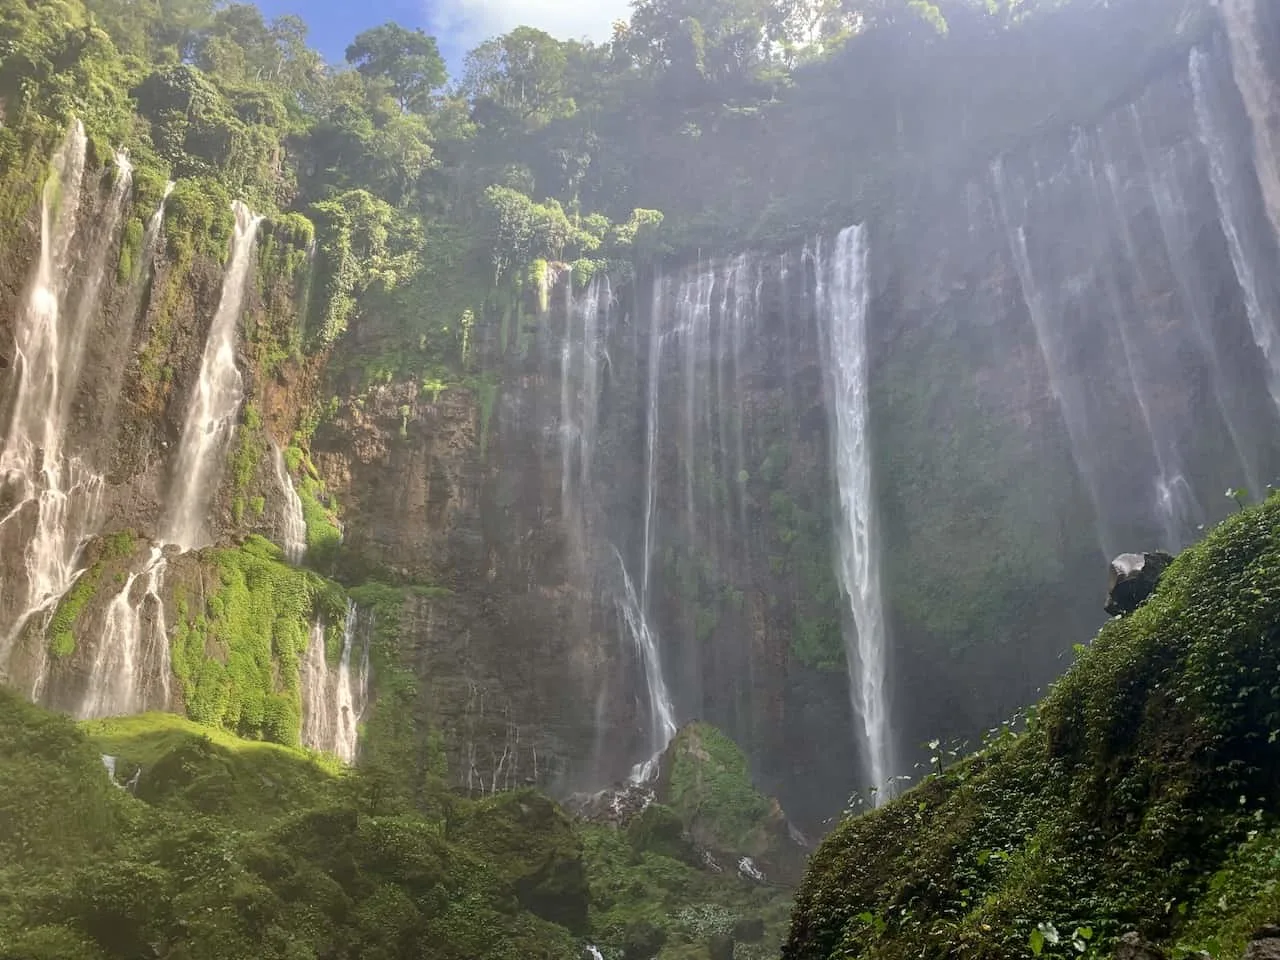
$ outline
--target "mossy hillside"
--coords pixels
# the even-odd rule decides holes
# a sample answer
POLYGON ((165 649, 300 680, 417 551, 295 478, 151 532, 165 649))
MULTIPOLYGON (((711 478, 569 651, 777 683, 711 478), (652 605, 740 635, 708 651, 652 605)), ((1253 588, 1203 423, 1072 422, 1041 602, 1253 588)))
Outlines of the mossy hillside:
POLYGON ((295 487, 302 505, 306 536, 308 563, 317 569, 332 570, 338 559, 343 537, 340 522, 340 506, 334 496, 327 490, 323 479, 304 449, 292 444, 285 452, 286 467, 295 478, 295 487))
POLYGON ((345 613, 345 595, 339 586, 308 570, 296 569, 285 562, 281 549, 260 537, 251 536, 240 547, 213 551, 209 557, 217 574, 217 587, 205 597, 190 588, 177 597, 178 621, 171 642, 173 669, 180 684, 188 716, 199 723, 220 726, 246 737, 297 746, 301 723, 300 664, 306 650, 311 622, 321 616, 329 623, 341 623, 345 613))
POLYGON ((407 604, 417 595, 435 596, 439 589, 420 586, 398 587, 372 580, 350 589, 350 597, 374 621, 369 669, 375 678, 377 697, 366 714, 361 731, 361 764, 367 782, 375 784, 381 793, 410 797, 421 807, 443 813, 449 805, 441 799, 448 791, 449 770, 443 734, 433 723, 427 707, 420 701, 417 677, 413 669, 413 647, 404 630, 407 604))
POLYGON ((100 753, 117 757, 117 777, 127 780, 140 770, 137 796, 151 804, 240 821, 265 822, 284 815, 288 810, 324 804, 337 799, 337 775, 342 769, 336 762, 272 743, 245 740, 217 728, 201 725, 171 714, 153 713, 81 723, 81 729, 100 753))
POLYGON ((634 957, 655 957, 659 960, 705 960, 712 936, 739 934, 734 956, 744 960, 775 958, 789 918, 791 903, 789 891, 775 886, 754 884, 736 877, 731 864, 722 875, 690 862, 685 855, 671 856, 662 844, 651 846, 637 832, 605 826, 586 825, 579 828, 584 844, 591 898, 590 939, 608 960, 627 960, 634 957))
POLYGON ((260 309, 246 312, 243 322, 246 349, 261 379, 282 376, 287 362, 301 363, 304 353, 304 332, 309 294, 312 282, 312 251, 315 240, 315 226, 305 217, 295 212, 268 218, 261 225, 258 238, 256 282, 260 309))
POLYGON ((408 812, 391 817, 371 814, 348 779, 334 778, 296 751, 240 742, 155 715, 87 726, 91 733, 0 690, 0 813, 9 829, 0 832, 0 957, 70 960, 121 960, 149 955, 208 960, 294 960, 306 956, 432 960, 559 960, 580 955, 580 947, 570 932, 522 910, 484 860, 445 836, 445 823, 408 812), (137 799, 110 782, 98 752, 108 749, 142 759, 137 799), (190 764, 200 771, 174 788, 171 774, 190 764), (272 798, 264 779, 289 787, 272 798))
POLYGON ((1129 928, 1162 943, 1212 944, 1224 950, 1240 944, 1246 917, 1265 914, 1273 892, 1261 878, 1272 855, 1280 787, 1280 691, 1280 497, 1233 517, 1176 560, 1153 598, 1131 617, 1110 622, 1038 709, 1031 712, 1025 733, 1006 727, 988 748, 871 814, 845 820, 810 860, 784 956, 790 960, 850 954, 878 959, 928 955, 944 943, 953 957, 1025 958, 1041 923, 1064 935, 1041 946, 1046 956, 1074 953, 1071 933, 1101 956, 1129 928))
POLYGON ((530 789, 492 796, 464 809, 457 821, 450 824, 450 836, 493 867, 495 876, 526 910, 577 933, 587 933, 589 896, 582 840, 573 830, 569 817, 550 800, 530 789))
POLYGON ((30 705, 17 695, 0 688, 0 825, 0 889, 13 890, 5 874, 15 866, 44 867, 74 864, 110 849, 131 821, 131 806, 109 782, 98 750, 81 735, 69 719, 30 705))
POLYGON ((234 960, 249 956, 283 960, 306 956, 413 958, 417 960, 564 960, 582 955, 584 942, 596 943, 610 960, 640 955, 670 960, 702 960, 712 935, 741 932, 737 956, 754 960, 775 956, 789 907, 786 891, 699 868, 649 848, 638 838, 613 828, 575 825, 547 798, 526 790, 473 801, 441 792, 425 807, 359 769, 339 775, 298 750, 244 740, 170 716, 155 714, 75 725, 0 690, 0 814, 17 829, 0 834, 5 895, 0 895, 0 956, 108 960, 146 955, 234 960), (116 755, 123 776, 137 775, 137 799, 109 782, 100 754, 116 755), (654 953, 635 953, 641 943, 656 944, 654 953))

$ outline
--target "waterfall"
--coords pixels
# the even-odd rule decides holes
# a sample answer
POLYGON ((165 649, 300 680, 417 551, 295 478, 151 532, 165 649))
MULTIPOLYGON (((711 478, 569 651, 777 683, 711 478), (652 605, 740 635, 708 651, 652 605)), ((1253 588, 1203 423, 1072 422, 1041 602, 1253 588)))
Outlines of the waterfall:
POLYGON ((117 170, 110 196, 93 232, 91 249, 73 309, 67 310, 71 286, 72 246, 82 229, 80 209, 88 141, 83 126, 77 120, 53 158, 41 201, 41 247, 37 268, 18 316, 15 333, 15 387, 8 401, 8 422, 0 455, 0 473, 6 502, 13 504, 0 520, 0 548, 24 554, 25 585, 3 599, 4 634, 0 634, 0 657, 7 657, 27 621, 37 612, 46 611, 73 583, 79 550, 96 528, 104 480, 77 457, 63 455, 67 424, 90 325, 96 313, 107 253, 119 227, 133 172, 123 154, 116 155, 117 170))
POLYGON ((141 573, 130 574, 121 590, 106 608, 102 633, 97 640, 95 658, 89 677, 89 687, 77 714, 81 720, 132 714, 168 708, 171 691, 171 665, 163 602, 160 595, 167 563, 158 547, 153 547, 149 560, 141 573), (135 583, 143 583, 141 591, 135 591, 135 583), (149 605, 151 609, 149 615, 144 608, 149 605))
POLYGON ((131 314, 136 314, 140 306, 150 270, 159 246, 168 199, 177 185, 172 181, 167 182, 160 202, 145 226, 139 259, 134 269, 130 301, 132 305, 131 314))
POLYGON ((1207 298, 1208 279, 1201 274, 1203 266, 1193 253, 1193 234, 1186 215, 1187 206, 1178 173, 1179 151, 1156 157, 1147 141, 1142 121, 1136 107, 1131 107, 1130 113, 1142 156, 1149 190, 1155 205, 1165 249, 1181 300, 1200 352, 1208 367, 1216 406, 1229 434, 1236 458, 1242 467, 1250 490, 1262 489, 1254 444, 1249 441, 1251 412, 1241 401, 1212 330, 1213 309, 1207 298))
POLYGON ((633 767, 632 779, 638 782, 646 782, 656 773, 658 759, 677 732, 674 709, 663 674, 657 637, 650 628, 645 609, 620 554, 614 549, 621 573, 623 590, 619 602, 619 610, 625 628, 633 643, 644 670, 650 707, 650 742, 653 752, 650 758, 633 767))
POLYGON ((303 562, 306 552, 306 527, 302 504, 286 464, 284 456, 280 449, 273 445, 273 460, 277 479, 282 493, 281 530, 282 545, 287 561, 296 566, 303 562))
POLYGON ((1239 194, 1238 179, 1233 170, 1238 168, 1230 136, 1222 127, 1214 99, 1215 83, 1206 54, 1198 47, 1190 53, 1190 70, 1199 135, 1208 155, 1210 174, 1219 210, 1220 223, 1227 240, 1234 269, 1245 300, 1246 310, 1255 341, 1266 362, 1269 392, 1276 407, 1280 410, 1280 331, 1276 329, 1277 303, 1271 288, 1263 284, 1260 275, 1271 276, 1277 264, 1258 261, 1264 258, 1257 252, 1254 231, 1250 231, 1244 221, 1248 204, 1239 194))
POLYGON ((369 695, 371 619, 361 616, 355 604, 349 602, 343 630, 343 643, 337 670, 330 670, 326 647, 326 626, 321 619, 313 624, 301 672, 303 707, 302 743, 308 748, 332 754, 347 764, 354 763, 357 755, 359 724, 368 705, 369 695), (363 649, 358 664, 353 664, 358 635, 364 635, 363 649))
POLYGON ((599 363, 604 347, 601 337, 600 316, 603 308, 607 316, 612 294, 608 276, 602 273, 592 278, 582 296, 575 298, 572 294, 572 281, 566 281, 565 334, 561 347, 560 396, 561 485, 562 503, 566 512, 590 493, 595 437, 599 422, 600 380, 599 363))
POLYGON ((216 493, 216 481, 232 436, 243 395, 243 380, 235 364, 239 317, 248 282, 256 235, 262 218, 252 213, 242 202, 234 202, 235 227, 218 307, 208 334, 197 383, 187 413, 175 469, 164 538, 186 551, 206 544, 205 518, 216 493))
POLYGON ((329 673, 326 649, 326 627, 323 619, 316 619, 311 627, 308 645, 300 670, 300 679, 302 698, 302 719, 301 742, 309 748, 317 750, 328 750, 332 742, 331 732, 334 726, 329 708, 329 673))
POLYGON ((352 659, 359 620, 356 605, 349 602, 344 628, 343 644, 336 681, 336 721, 333 753, 346 763, 351 764, 355 762, 359 730, 358 726, 368 700, 369 644, 366 640, 360 664, 353 670, 352 659))
POLYGON ((892 739, 887 698, 887 641, 880 582, 879 532, 873 494, 870 440, 867 265, 869 250, 862 225, 842 230, 830 257, 824 261, 819 251, 817 305, 828 331, 827 375, 831 392, 832 434, 840 512, 837 530, 837 575, 850 609, 852 629, 846 624, 845 639, 852 705, 861 723, 868 773, 876 791, 886 787, 893 772, 892 739))
POLYGON ((1099 545, 1105 554, 1114 555, 1120 548, 1105 518, 1103 467, 1098 458, 1096 445, 1091 440, 1093 433, 1090 415, 1091 402, 1087 383, 1071 369, 1068 359, 1072 352, 1068 339, 1069 332, 1056 322, 1056 315, 1037 282, 1028 246, 1026 229, 1014 216, 1015 207, 1004 173, 1003 159, 998 159, 992 166, 992 177, 1002 223, 1004 227, 1023 299, 1031 319, 1037 343, 1047 371, 1052 392, 1062 415, 1069 439, 1073 459, 1087 489, 1095 514, 1099 545))
POLYGON ((1185 364, 1177 354, 1182 340, 1160 335, 1163 315, 1154 318, 1147 304, 1155 300, 1144 273, 1144 262, 1126 216, 1120 173, 1107 153, 1105 136, 1097 137, 1108 188, 1104 199, 1090 159, 1081 163, 1102 228, 1121 239, 1127 270, 1136 279, 1137 295, 1133 304, 1122 303, 1115 274, 1104 269, 1104 283, 1112 309, 1114 324, 1121 343, 1126 372, 1155 458, 1157 473, 1153 487, 1154 512, 1162 530, 1162 548, 1176 553, 1194 539, 1196 530, 1205 520, 1204 512, 1186 478, 1184 459, 1179 445, 1178 426, 1161 405, 1154 405, 1150 399, 1162 383, 1177 382, 1185 373, 1185 364))
POLYGON ((1228 36, 1233 75, 1251 123, 1254 143, 1253 158, 1267 214, 1276 237, 1280 240, 1280 94, 1269 73, 1262 45, 1263 39, 1259 21, 1259 0, 1222 0, 1220 7, 1228 36))

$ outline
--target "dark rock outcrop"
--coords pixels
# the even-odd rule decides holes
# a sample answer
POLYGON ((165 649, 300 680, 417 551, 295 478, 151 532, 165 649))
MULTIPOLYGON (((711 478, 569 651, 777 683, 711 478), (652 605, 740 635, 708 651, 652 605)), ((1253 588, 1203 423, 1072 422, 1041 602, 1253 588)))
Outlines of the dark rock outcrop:
POLYGON ((1244 960, 1280 960, 1280 926, 1274 925, 1268 925, 1255 932, 1244 954, 1244 960))
POLYGON ((1164 572, 1174 558, 1168 553, 1159 551, 1138 554, 1134 553, 1122 554, 1111 561, 1109 572, 1109 587, 1105 610, 1110 616, 1122 616, 1134 612, 1155 590, 1164 572))
POLYGON ((1122 937, 1117 947, 1115 955, 1116 960, 1165 960, 1165 954, 1156 946, 1146 941, 1135 931, 1131 931, 1122 937))
POLYGON ((733 937, 725 934, 716 934, 709 940, 709 952, 710 960, 733 960, 735 949, 735 943, 733 937))

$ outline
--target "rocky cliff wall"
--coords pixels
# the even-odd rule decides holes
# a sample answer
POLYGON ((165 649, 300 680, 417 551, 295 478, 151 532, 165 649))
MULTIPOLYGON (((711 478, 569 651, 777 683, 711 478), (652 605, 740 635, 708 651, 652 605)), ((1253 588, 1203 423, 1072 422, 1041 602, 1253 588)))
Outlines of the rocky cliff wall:
MULTIPOLYGON (((620 609, 628 575, 637 591, 649 568, 649 611, 675 713, 720 724, 746 746, 760 778, 809 823, 862 782, 840 640, 841 601, 830 571, 832 483, 814 268, 817 239, 806 248, 667 269, 595 292, 562 279, 541 311, 531 294, 521 310, 491 317, 484 364, 495 384, 425 402, 417 388, 388 387, 321 431, 344 501, 373 513, 350 525, 380 563, 451 588, 449 599, 425 601, 412 625, 428 710, 444 718, 463 775, 488 782, 521 737, 520 778, 530 776, 537 743, 539 780, 567 788, 618 776, 645 755, 652 711, 642 663, 620 609), (377 408, 377 442, 349 442, 366 431, 369 403, 377 408), (369 472, 347 466, 342 451, 365 446, 369 472)), ((1049 132, 959 183, 915 201, 908 215, 870 224, 875 478, 887 541, 883 561, 890 621, 892 712, 905 755, 933 736, 974 736, 1027 701, 1060 670, 1062 656, 1102 621, 1098 573, 1108 552, 1184 544, 1232 508, 1228 487, 1263 488, 1277 472, 1277 420, 1264 337, 1275 321, 1269 266, 1276 256, 1250 144, 1253 121, 1235 80, 1225 31, 1171 57, 1147 84, 1086 127, 1049 132)))
MULTIPOLYGON (((71 309, 97 250, 110 266, 93 304, 61 444, 100 480, 100 503, 69 568, 67 589, 25 610, 10 585, 27 583, 34 507, 18 509, 2 573, 8 679, 62 710, 85 712, 107 648, 127 622, 138 666, 132 706, 175 708, 253 735, 293 740, 303 723, 305 658, 316 635, 337 672, 346 592, 368 606, 376 708, 362 715, 368 750, 401 764, 404 777, 438 777, 476 793, 530 782, 563 793, 622 777, 662 746, 659 699, 677 721, 709 720, 743 744, 757 777, 803 823, 816 825, 867 779, 846 674, 848 615, 833 569, 834 488, 822 262, 832 241, 577 282, 551 267, 528 283, 479 293, 467 319, 462 371, 448 381, 372 376, 357 366, 380 347, 376 302, 331 351, 309 338, 315 264, 310 226, 285 216, 261 225, 235 357, 245 385, 237 429, 218 474, 206 551, 156 553, 183 429, 222 284, 231 226, 226 199, 200 181, 180 181, 166 205, 165 233, 152 251, 146 233, 162 199, 157 184, 134 184, 119 222, 103 220, 119 175, 91 146, 78 205, 86 233, 71 247, 63 302, 71 309), (305 526, 304 566, 252 536, 284 542, 297 516, 305 526), (160 634, 168 639, 169 684, 159 682, 160 634)), ((1210 34, 1191 36, 1136 88, 1082 128, 1044 127, 1026 147, 902 199, 868 222, 871 445, 889 639, 889 704, 903 773, 925 739, 975 735, 1025 702, 1101 619, 1100 570, 1108 552, 1183 545, 1231 507, 1227 487, 1264 488, 1280 466, 1273 348, 1280 303, 1263 149, 1275 113, 1267 12, 1236 3, 1210 34)), ((41 160, 7 176, 2 199, 18 212, 0 289, 0 335, 14 345, 40 260, 41 160)), ((3 388, 9 414, 25 366, 7 346, 3 388)))

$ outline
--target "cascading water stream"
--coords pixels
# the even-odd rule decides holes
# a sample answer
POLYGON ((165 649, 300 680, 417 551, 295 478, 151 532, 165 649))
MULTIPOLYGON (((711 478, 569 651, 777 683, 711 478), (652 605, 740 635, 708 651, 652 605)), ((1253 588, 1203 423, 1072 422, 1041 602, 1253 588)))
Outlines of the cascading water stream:
POLYGON ((1235 390, 1227 389, 1231 378, 1211 326, 1212 309, 1206 294, 1207 281, 1196 274, 1201 267, 1193 252, 1193 235, 1186 215, 1187 206, 1178 175, 1179 152, 1175 150, 1165 155, 1156 155, 1148 143, 1142 118, 1134 105, 1130 113, 1142 155, 1149 189, 1155 205, 1165 249, 1197 342, 1208 366, 1216 405, 1228 430, 1237 461, 1241 464, 1250 490, 1262 489, 1260 474, 1254 459, 1256 452, 1247 440, 1250 412, 1241 405, 1235 390))
POLYGON ((592 278, 582 296, 575 298, 572 294, 572 281, 566 282, 566 332, 561 346, 560 397, 561 487, 562 505, 566 511, 583 506, 582 500, 589 494, 596 433, 598 427, 600 391, 599 366, 603 347, 600 334, 600 315, 602 307, 607 311, 612 296, 608 276, 600 274, 592 278))
POLYGON ((659 427, 659 383, 664 342, 667 337, 681 335, 679 328, 664 334, 657 329, 657 318, 661 316, 665 284, 660 278, 654 285, 653 313, 655 323, 649 337, 647 393, 645 498, 642 543, 641 585, 638 593, 619 550, 610 545, 620 569, 622 589, 616 600, 622 626, 630 637, 644 671, 649 704, 649 758, 634 766, 631 776, 634 782, 643 782, 655 775, 659 758, 678 730, 674 707, 662 669, 659 639, 649 620, 649 603, 655 533, 657 485, 656 480, 659 427))
POLYGON ((1064 333, 1055 326, 1051 310, 1037 283, 1028 247, 1026 229, 1014 217, 1015 206, 1004 173, 1003 160, 999 159, 992 165, 992 177, 1001 220, 1007 236, 1023 299, 1029 313, 1054 397, 1062 414, 1075 464, 1085 483, 1095 514, 1099 544, 1104 554, 1114 555, 1120 551, 1105 521, 1106 513, 1103 507, 1103 472, 1090 439, 1088 405, 1084 382, 1072 376, 1066 360, 1070 352, 1064 333))
POLYGON ((620 554, 614 549, 621 574, 623 590, 618 605, 627 632, 631 638, 644 670, 650 706, 650 744, 655 748, 651 757, 632 768, 632 779, 637 782, 644 782, 652 778, 662 753, 677 732, 674 709, 663 675, 658 641, 649 624, 642 600, 638 595, 620 554))
POLYGON ((159 246, 168 200, 176 185, 174 181, 168 181, 159 204, 149 220, 145 228, 139 257, 135 264, 131 283, 129 316, 136 316, 140 307, 147 283, 159 246))
POLYGON ((1101 190, 1091 161, 1085 160, 1081 165, 1102 224, 1122 241, 1127 266, 1140 290, 1138 305, 1129 309, 1121 301, 1115 276, 1104 270, 1104 282, 1125 361, 1125 367, 1157 465, 1153 494, 1155 512, 1162 530, 1162 547, 1175 553, 1191 541, 1205 516, 1186 478, 1184 463, 1177 441, 1177 425, 1150 402, 1149 396, 1163 379, 1177 376, 1177 360, 1169 355, 1171 347, 1155 338, 1144 337, 1146 312, 1141 305, 1154 299, 1144 276, 1142 259, 1124 210, 1120 175, 1107 153, 1105 138, 1098 137, 1098 148, 1103 158, 1107 192, 1101 190))
POLYGON ((370 668, 369 663, 372 622, 366 617, 362 617, 354 603, 349 603, 344 624, 342 648, 337 669, 331 670, 328 662, 326 644, 326 626, 321 619, 313 624, 301 671, 303 707, 302 743, 309 748, 334 755, 347 764, 354 763, 357 755, 359 726, 368 704, 370 668), (356 642, 364 636, 364 645, 359 664, 353 665, 356 642))
POLYGON ((1280 240, 1280 94, 1270 76, 1263 48, 1263 34, 1259 23, 1261 3, 1273 4, 1274 0, 1222 0, 1220 8, 1229 44, 1233 75, 1251 123, 1254 143, 1253 158, 1267 214, 1276 237, 1280 240))
POLYGON ((1277 265, 1260 263, 1248 230, 1242 224, 1243 205, 1240 201, 1232 173, 1233 165, 1231 138, 1222 129, 1214 103, 1214 82, 1207 56, 1200 48, 1194 48, 1190 55, 1190 70, 1199 135, 1208 155, 1210 175, 1219 211, 1220 222, 1227 241, 1235 273, 1244 297, 1248 319, 1255 341, 1265 360, 1269 393, 1275 406, 1280 410, 1280 331, 1276 329, 1277 306, 1260 280, 1260 275, 1269 275, 1277 265))
MULTIPOLYGON (((116 155, 116 175, 107 203, 99 214, 74 307, 68 310, 73 243, 82 230, 79 216, 85 168, 87 140, 83 126, 77 121, 53 158, 41 201, 41 256, 15 331, 16 386, 9 402, 9 421, 0 458, 5 499, 14 505, 0 521, 0 542, 9 550, 23 549, 25 582, 14 594, 3 598, 4 623, 0 625, 0 657, 7 658, 30 617, 49 608, 74 583, 78 553, 97 527, 103 480, 76 456, 65 456, 63 450, 72 397, 77 384, 89 328, 98 308, 107 256, 121 222, 132 179, 132 170, 124 153, 116 155)), ((44 670, 43 664, 35 684, 40 688, 44 670)))
POLYGON ((243 381, 235 362, 238 324, 249 277, 256 236, 262 218, 252 213, 242 202, 233 202, 235 226, 219 304, 206 341, 198 380, 188 410, 172 482, 169 508, 163 539, 189 551, 206 543, 205 519, 216 489, 216 481, 232 436, 243 395, 243 381))
POLYGON ((333 753, 345 763, 352 764, 356 758, 359 731, 358 725, 363 716, 368 697, 369 647, 367 641, 362 654, 361 663, 353 670, 352 660, 356 638, 360 621, 355 603, 349 603, 344 629, 343 645, 337 674, 336 697, 336 729, 333 753))
POLYGON ((129 575, 122 589, 107 606, 102 634, 97 641, 89 688, 76 716, 83 720, 167 709, 171 695, 171 667, 164 608, 161 593, 167 563, 158 547, 154 547, 143 572, 129 575), (140 579, 144 585, 135 599, 135 585, 140 579))
POLYGON ((842 230, 828 259, 818 255, 817 307, 826 325, 828 340, 827 373, 831 394, 835 464, 840 513, 837 529, 837 574, 851 614, 852 629, 846 626, 845 639, 852 705, 860 721, 871 785, 877 792, 886 788, 893 773, 893 749, 887 695, 887 640, 880 581, 879 532, 873 493, 870 439, 867 266, 869 251, 862 225, 842 230))
POLYGON ((305 558, 307 546, 306 541, 306 525, 302 503, 287 467, 284 456, 278 447, 273 446, 273 463, 282 494, 281 525, 281 534, 282 546, 287 560, 294 565, 300 565, 305 558))

